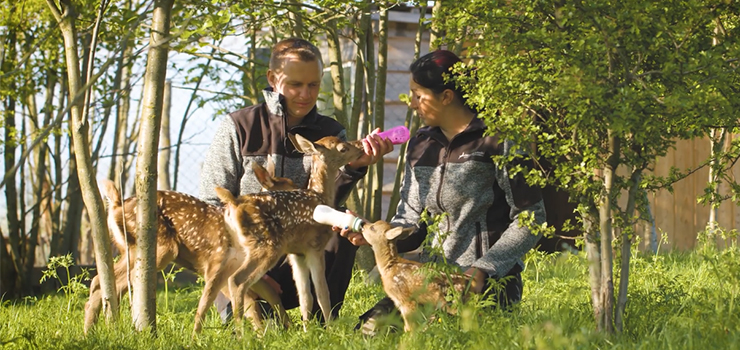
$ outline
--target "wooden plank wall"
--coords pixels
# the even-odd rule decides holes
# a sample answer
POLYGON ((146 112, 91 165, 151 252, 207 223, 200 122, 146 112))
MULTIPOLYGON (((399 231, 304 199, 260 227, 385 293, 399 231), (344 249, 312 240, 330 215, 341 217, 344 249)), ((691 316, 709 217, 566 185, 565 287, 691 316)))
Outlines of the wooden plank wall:
MULTIPOLYGON (((667 237, 667 246, 661 246, 660 250, 690 250, 696 246, 698 233, 706 228, 710 207, 698 203, 697 198, 703 193, 708 181, 709 171, 706 167, 674 184, 673 194, 664 189, 649 195, 652 213, 659 233, 663 230, 667 237)), ((670 150, 665 157, 658 159, 654 170, 655 174, 663 176, 667 175, 671 167, 676 167, 682 171, 691 168, 696 168, 708 158, 710 153, 710 144, 708 139, 697 139, 693 140, 685 140, 677 142, 675 150, 670 150)), ((724 201, 718 209, 717 221, 722 228, 729 230, 740 228, 740 211, 732 201, 724 201)), ((733 168, 733 176, 740 176, 740 163, 733 168)), ((732 243, 728 241, 717 240, 718 245, 722 246, 732 243)), ((728 185, 722 185, 722 193, 728 193, 728 185)), ((648 237, 643 237, 644 242, 648 237)))

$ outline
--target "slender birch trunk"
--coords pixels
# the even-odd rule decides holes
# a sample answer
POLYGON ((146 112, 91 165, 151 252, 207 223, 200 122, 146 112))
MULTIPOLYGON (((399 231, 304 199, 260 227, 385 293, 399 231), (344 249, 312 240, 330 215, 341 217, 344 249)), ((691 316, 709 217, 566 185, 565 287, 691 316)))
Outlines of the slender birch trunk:
POLYGON ((161 190, 171 190, 170 177, 170 156, 171 152, 170 127, 171 86, 171 81, 167 80, 165 84, 163 102, 159 143, 158 176, 158 188, 161 190))
MULTIPOLYGON (((60 0, 59 5, 53 0, 47 0, 50 9, 56 19, 59 23, 64 41, 67 71, 71 120, 71 131, 74 143, 75 158, 78 164, 77 171, 83 196, 84 204, 88 207, 95 246, 95 255, 98 274, 100 278, 104 312, 107 320, 116 318, 118 310, 118 303, 112 267, 113 263, 107 226, 104 217, 105 210, 99 191, 90 156, 89 131, 89 122, 83 118, 83 97, 85 93, 82 89, 82 78, 80 70, 75 22, 75 10, 70 0, 60 0)), ((101 15, 105 5, 101 4, 101 15)))
POLYGON ((156 334, 156 235, 157 229, 156 204, 157 156, 167 64, 169 28, 173 0, 155 0, 144 84, 136 170, 137 228, 138 233, 136 251, 136 258, 132 314, 135 327, 139 332, 149 328, 156 334))

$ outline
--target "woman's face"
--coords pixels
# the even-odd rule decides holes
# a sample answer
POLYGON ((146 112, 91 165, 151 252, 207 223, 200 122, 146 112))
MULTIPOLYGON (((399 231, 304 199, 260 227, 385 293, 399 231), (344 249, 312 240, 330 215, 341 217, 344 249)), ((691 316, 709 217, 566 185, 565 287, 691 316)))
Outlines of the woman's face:
POLYGON ((410 83, 411 96, 410 107, 416 111, 420 119, 428 126, 439 126, 442 121, 442 114, 441 112, 445 105, 444 101, 442 100, 443 94, 436 94, 431 90, 420 85, 411 78, 410 83))

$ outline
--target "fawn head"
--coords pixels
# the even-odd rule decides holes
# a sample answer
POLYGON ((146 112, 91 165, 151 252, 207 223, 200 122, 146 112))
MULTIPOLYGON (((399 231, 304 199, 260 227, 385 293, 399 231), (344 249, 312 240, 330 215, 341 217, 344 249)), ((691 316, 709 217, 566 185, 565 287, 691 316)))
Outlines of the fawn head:
POLYGON ((364 153, 360 140, 351 142, 345 141, 333 136, 327 136, 313 143, 300 135, 296 134, 287 134, 291 141, 298 151, 307 155, 310 155, 321 160, 327 167, 336 169, 360 158, 364 153))
POLYGON ((274 176, 274 163, 268 159, 267 168, 263 167, 256 162, 252 162, 252 167, 253 171, 264 191, 286 191, 298 189, 298 188, 291 179, 274 176))
POLYGON ((406 236, 412 233, 416 229, 413 227, 405 228, 400 226, 392 228, 389 223, 382 220, 380 220, 373 223, 366 223, 362 228, 362 233, 366 241, 373 247, 385 246, 403 236, 406 236))

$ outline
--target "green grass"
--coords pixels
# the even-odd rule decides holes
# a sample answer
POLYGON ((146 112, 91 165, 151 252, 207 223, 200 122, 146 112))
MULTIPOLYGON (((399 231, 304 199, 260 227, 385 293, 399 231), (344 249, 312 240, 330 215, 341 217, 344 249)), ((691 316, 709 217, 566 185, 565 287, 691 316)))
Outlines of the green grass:
POLYGON ((418 332, 409 334, 391 333, 369 338, 352 331, 358 316, 383 296, 381 286, 364 284, 364 273, 355 273, 341 316, 324 329, 315 323, 309 325, 307 333, 300 328, 297 310, 289 311, 296 326, 286 331, 270 327, 259 337, 246 326, 242 338, 233 336, 234 325, 222 326, 215 309, 209 312, 202 334, 196 340, 190 339, 194 314, 201 287, 195 285, 158 292, 158 336, 134 332, 126 297, 119 321, 109 325, 101 323, 86 337, 82 334, 83 306, 88 296, 78 293, 71 295, 71 310, 66 311, 70 301, 63 293, 16 302, 4 302, 0 308, 0 347, 11 349, 40 348, 115 349, 275 349, 294 350, 317 349, 654 349, 740 349, 740 314, 736 305, 740 288, 740 253, 735 249, 718 252, 707 249, 691 253, 633 257, 625 332, 609 337, 594 331, 585 260, 582 255, 533 255, 527 258, 524 300, 510 312, 481 309, 475 305, 467 305, 460 316, 441 315, 418 332), (170 309, 164 309, 166 297, 170 309))

